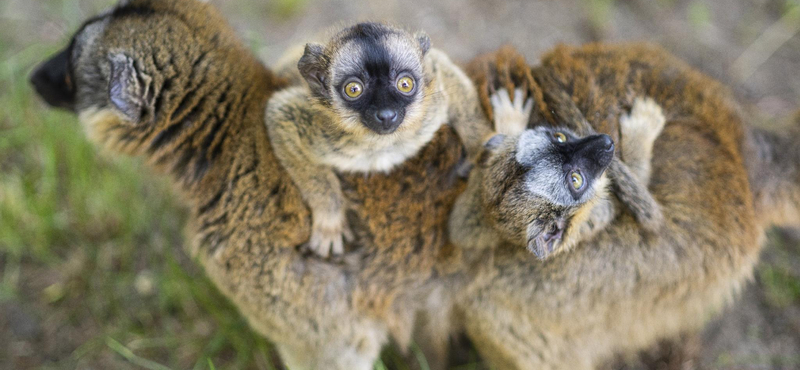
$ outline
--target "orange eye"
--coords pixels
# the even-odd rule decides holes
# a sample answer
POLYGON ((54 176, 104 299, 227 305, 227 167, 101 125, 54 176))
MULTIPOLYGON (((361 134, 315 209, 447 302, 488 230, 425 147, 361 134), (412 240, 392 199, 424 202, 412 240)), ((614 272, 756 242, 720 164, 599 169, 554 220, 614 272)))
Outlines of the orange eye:
POLYGON ((397 84, 397 89, 401 92, 405 94, 408 94, 413 91, 414 87, 414 79, 408 76, 405 76, 398 79, 397 84))
POLYGON ((567 139, 565 135, 563 133, 559 132, 555 132, 553 135, 557 142, 558 141, 559 143, 563 143, 567 141, 567 139))
POLYGON ((345 91, 346 96, 352 99, 358 98, 362 93, 363 91, 363 86, 361 83, 354 81, 347 83, 344 88, 344 93, 345 91))

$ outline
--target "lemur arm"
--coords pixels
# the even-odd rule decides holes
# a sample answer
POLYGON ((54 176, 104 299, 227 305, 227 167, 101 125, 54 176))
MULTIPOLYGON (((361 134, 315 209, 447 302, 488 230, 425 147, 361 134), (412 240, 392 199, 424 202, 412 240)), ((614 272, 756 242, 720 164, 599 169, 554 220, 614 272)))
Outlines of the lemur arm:
MULTIPOLYGON (((608 170, 612 188, 620 202, 629 208, 643 228, 650 231, 655 231, 659 229, 663 221, 660 205, 656 202, 647 188, 649 181, 653 146, 656 139, 660 134, 666 121, 660 107, 653 100, 646 98, 636 98, 630 113, 620 117, 621 138, 618 143, 621 147, 621 158, 614 158, 608 170)), ((604 225, 611 221, 615 213, 613 201, 604 203, 594 208, 586 223, 581 226, 581 235, 588 236, 598 229, 598 225, 604 225)))
POLYGON ((321 257, 327 257, 331 252, 335 255, 343 253, 343 237, 347 237, 344 200, 339 180, 332 168, 320 163, 311 150, 309 141, 301 139, 301 131, 313 130, 313 114, 309 114, 310 106, 302 103, 303 99, 299 102, 286 99, 285 94, 280 93, 275 95, 268 105, 266 119, 269 135, 275 154, 293 181, 312 214, 312 227, 309 247, 321 257))
POLYGON ((447 109, 447 121, 454 129, 466 148, 468 159, 473 163, 482 149, 483 145, 494 133, 488 120, 481 110, 477 90, 467 75, 455 64, 449 58, 446 54, 436 49, 431 49, 426 56, 426 63, 434 74, 433 83, 437 84, 436 93, 443 93, 446 99, 447 109))

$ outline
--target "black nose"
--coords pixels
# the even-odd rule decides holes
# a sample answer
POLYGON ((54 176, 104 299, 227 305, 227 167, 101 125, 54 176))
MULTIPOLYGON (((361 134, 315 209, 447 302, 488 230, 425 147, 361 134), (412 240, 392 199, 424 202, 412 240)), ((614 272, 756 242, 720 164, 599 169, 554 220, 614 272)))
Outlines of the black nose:
POLYGON ((73 109, 75 102, 75 90, 73 86, 73 82, 70 77, 68 60, 69 58, 69 50, 65 49, 54 56, 37 67, 30 77, 30 82, 38 94, 51 106, 60 108, 73 109))
POLYGON ((615 146, 613 141, 609 135, 602 134, 591 135, 584 138, 577 142, 574 148, 573 156, 573 160, 584 163, 583 165, 587 165, 587 161, 592 164, 591 166, 598 170, 603 169, 608 166, 613 158, 615 146))
POLYGON ((402 123, 404 118, 404 109, 383 108, 375 111, 369 110, 366 113, 362 121, 367 128, 380 135, 386 135, 395 132, 402 123))
POLYGON ((380 122, 386 124, 395 122, 397 118, 397 113, 395 110, 389 109, 382 109, 375 113, 376 119, 380 122))
POLYGON ((597 140, 598 142, 597 144, 599 148, 599 150, 607 152, 613 152, 615 148, 614 143, 610 136, 605 134, 601 134, 597 140))

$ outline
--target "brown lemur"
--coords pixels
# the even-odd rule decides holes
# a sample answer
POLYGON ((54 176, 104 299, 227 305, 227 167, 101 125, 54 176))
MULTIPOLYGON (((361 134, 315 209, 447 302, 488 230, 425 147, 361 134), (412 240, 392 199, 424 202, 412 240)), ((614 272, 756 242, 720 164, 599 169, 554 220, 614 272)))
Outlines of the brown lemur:
MULTIPOLYGON (((295 67, 306 82, 278 93, 268 103, 266 120, 275 153, 299 189, 312 214, 312 229, 308 247, 322 257, 343 254, 345 241, 351 237, 345 218, 346 206, 337 173, 365 173, 388 172, 414 155, 429 142, 443 124, 451 125, 465 144, 469 160, 474 157, 491 134, 487 120, 481 111, 476 91, 470 79, 441 51, 430 48, 430 38, 423 33, 413 34, 399 28, 378 23, 360 23, 337 32, 325 45, 308 43, 295 67)), ((279 67, 277 72, 291 76, 292 72, 279 67)))
POLYGON ((223 294, 231 299, 256 331, 273 341, 289 369, 370 369, 386 337, 386 326, 354 308, 353 287, 345 280, 343 271, 329 264, 299 255, 295 248, 308 239, 309 213, 296 188, 273 154, 263 120, 268 97, 287 84, 267 69, 239 39, 223 17, 209 4, 194 0, 129 0, 85 21, 64 48, 37 68, 31 76, 32 85, 48 104, 75 112, 90 139, 109 152, 141 156, 159 173, 170 178, 181 200, 192 212, 186 230, 185 249, 203 266, 206 273, 223 294))
MULTIPOLYGON (((616 215, 619 205, 610 195, 606 171, 614 157, 615 146, 611 138, 603 133, 586 136, 577 135, 565 126, 558 127, 540 126, 525 131, 529 119, 530 109, 522 105, 523 92, 517 88, 513 104, 505 89, 499 89, 491 97, 494 125, 499 133, 487 141, 478 166, 470 175, 467 191, 460 196, 451 215, 450 226, 452 242, 463 248, 495 248, 503 241, 525 246, 541 260, 562 251, 566 251, 608 225, 616 215)), ((647 192, 653 144, 663 128, 665 119, 660 107, 652 99, 640 98, 635 100, 630 114, 621 116, 619 124, 622 140, 622 157, 626 159, 620 166, 628 166, 634 175, 627 180, 636 182, 625 186, 639 192, 647 192)))
POLYGON ((446 239, 449 210, 466 183, 455 175, 464 149, 452 129, 444 125, 421 151, 389 173, 339 175, 350 207, 348 217, 360 244, 358 270, 301 255, 296 247, 308 241, 311 216, 296 186, 276 157, 264 121, 267 102, 274 92, 291 85, 263 66, 211 4, 195 0, 129 0, 85 21, 61 51, 36 68, 30 81, 48 104, 75 112, 89 138, 108 153, 141 156, 158 175, 170 179, 180 200, 190 211, 184 248, 203 268, 216 287, 233 302, 252 328, 274 343, 288 369, 372 370, 372 366, 390 335, 408 344, 413 322, 429 286, 437 284, 443 275, 433 268, 438 263, 457 260, 458 254, 446 239))
POLYGON ((531 74, 528 93, 535 101, 530 123, 554 127, 572 124, 575 115, 583 116, 595 131, 611 136, 619 144, 622 162, 626 161, 621 118, 628 114, 638 97, 648 96, 660 106, 667 121, 653 148, 649 191, 661 207, 664 217, 663 227, 656 233, 646 233, 632 214, 621 212, 610 224, 571 250, 540 263, 526 249, 501 245, 484 258, 493 266, 478 275, 456 305, 467 334, 490 367, 506 369, 593 369, 616 354, 631 354, 662 339, 697 330, 731 303, 750 278, 764 239, 764 228, 772 224, 798 225, 800 184, 798 131, 767 132, 748 128, 738 106, 728 89, 656 46, 636 44, 591 44, 577 47, 561 46, 542 56, 540 64, 528 67, 507 48, 477 59, 472 68, 483 106, 491 109, 491 84, 511 90, 520 85, 513 76, 531 74))

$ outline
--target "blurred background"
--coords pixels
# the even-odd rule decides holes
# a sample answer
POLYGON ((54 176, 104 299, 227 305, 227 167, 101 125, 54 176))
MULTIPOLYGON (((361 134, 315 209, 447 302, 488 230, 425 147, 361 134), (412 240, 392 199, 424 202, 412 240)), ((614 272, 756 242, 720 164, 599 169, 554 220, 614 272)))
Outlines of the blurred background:
MULTIPOLYGON (((27 84, 27 76, 35 64, 65 45, 71 33, 86 18, 113 4, 113 0, 3 0, 0 4, 0 369, 279 369, 270 344, 253 333, 231 305, 215 289, 183 251, 182 226, 187 216, 164 182, 133 159, 102 157, 85 139, 73 115, 46 109, 27 84)), ((358 20, 387 20, 429 32, 434 45, 461 62, 506 43, 514 45, 533 62, 558 43, 578 44, 594 41, 649 41, 659 43, 700 70, 730 85, 752 124, 780 126, 800 105, 800 0, 564 0, 560 1, 426 0, 214 0, 248 44, 267 63, 275 62, 287 47, 313 39, 322 32, 358 20)), ((614 368, 800 369, 800 235, 792 231, 771 231, 768 246, 750 284, 732 308, 721 313, 699 337, 681 339, 695 354, 677 365, 653 358, 609 365, 614 368)), ((405 361, 390 348, 375 369, 425 368, 424 359, 405 361)), ((467 353, 457 369, 484 369, 474 353, 467 353)))

